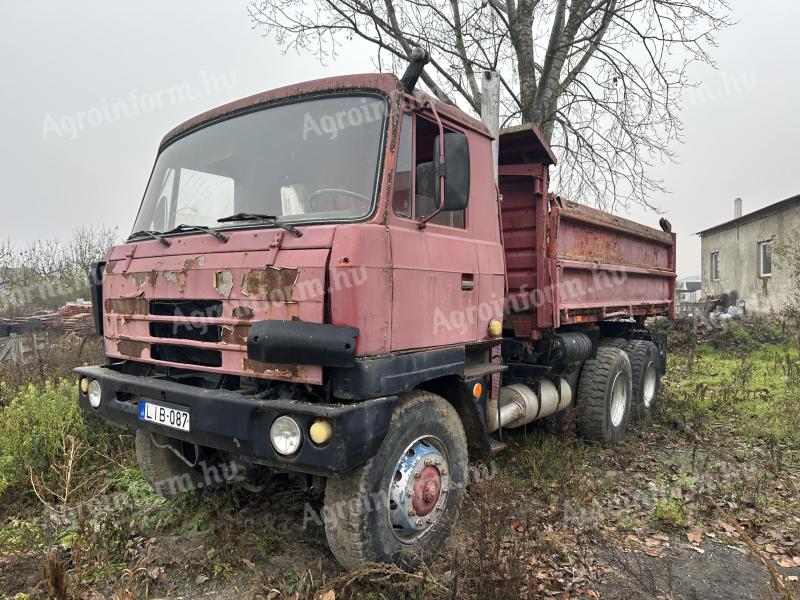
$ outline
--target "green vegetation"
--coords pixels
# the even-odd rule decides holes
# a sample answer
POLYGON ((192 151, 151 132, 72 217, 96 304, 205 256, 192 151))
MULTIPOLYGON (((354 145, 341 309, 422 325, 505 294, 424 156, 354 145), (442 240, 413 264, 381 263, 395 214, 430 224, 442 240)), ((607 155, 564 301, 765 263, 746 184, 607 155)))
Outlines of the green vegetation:
MULTIPOLYGON (((690 352, 673 356, 665 384, 669 390, 671 402, 665 405, 666 417, 673 418, 680 416, 703 425, 709 419, 723 419, 730 429, 752 441, 759 440, 770 443, 800 443, 800 419, 800 353, 793 345, 785 343, 761 344, 757 349, 745 353, 716 348, 711 344, 705 344, 690 352)), ((748 333, 740 326, 741 332, 748 333)))
POLYGON ((686 523, 681 502, 677 499, 673 498, 663 499, 659 499, 652 513, 654 519, 661 524, 670 527, 683 527, 686 523))
POLYGON ((312 598, 321 591, 335 588, 337 597, 450 597, 455 584, 463 597, 519 598, 520 590, 563 591, 561 583, 586 572, 585 564, 607 564, 615 547, 661 559, 702 530, 703 543, 742 544, 739 531, 748 532, 760 547, 778 548, 775 562, 800 559, 790 540, 800 539, 800 499, 795 492, 800 470, 800 353, 778 324, 768 321, 743 320, 696 332, 682 324, 670 325, 671 358, 659 399, 660 413, 652 424, 633 423, 625 441, 609 449, 532 425, 525 431, 504 432, 508 450, 498 456, 499 469, 470 488, 452 544, 430 571, 407 574, 393 567, 371 565, 342 575, 327 554, 323 528, 304 524, 306 502, 319 509, 319 499, 281 478, 262 481, 263 488, 250 492, 241 487, 187 494, 171 502, 155 495, 134 466, 131 437, 123 430, 112 429, 77 407, 74 379, 54 377, 48 365, 66 373, 68 359, 44 364, 39 384, 34 369, 19 377, 17 385, 0 373, 0 446, 0 558, 17 556, 14 569, 32 564, 29 587, 0 575, 0 590, 26 591, 36 587, 47 551, 55 549, 67 568, 67 586, 72 596, 145 597, 149 594, 221 595, 243 587, 257 597, 278 589, 286 597, 312 598))
POLYGON ((78 407, 76 385, 73 381, 62 379, 15 388, 0 381, 0 500, 33 492, 42 502, 62 504, 91 495, 108 484, 108 476, 114 470, 122 467, 122 461, 129 461, 129 436, 118 431, 112 431, 78 407))

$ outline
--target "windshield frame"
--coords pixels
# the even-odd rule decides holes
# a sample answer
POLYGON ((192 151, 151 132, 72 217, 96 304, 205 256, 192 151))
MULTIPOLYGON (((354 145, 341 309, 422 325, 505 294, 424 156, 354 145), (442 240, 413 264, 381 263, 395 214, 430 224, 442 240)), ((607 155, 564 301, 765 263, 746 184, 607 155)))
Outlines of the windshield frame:
MULTIPOLYGON (((273 108, 316 100, 337 97, 372 98, 383 101, 385 106, 384 116, 379 139, 379 151, 370 208, 364 215, 358 217, 312 220, 304 220, 298 223, 278 216, 276 220, 280 223, 287 223, 300 227, 335 224, 367 222, 374 217, 378 209, 387 154, 387 141, 392 114, 393 104, 388 94, 379 89, 351 88, 344 88, 333 91, 324 91, 292 96, 247 107, 203 122, 184 131, 160 145, 144 190, 134 221, 133 228, 125 241, 129 241, 137 231, 136 226, 144 206, 146 197, 162 153, 174 143, 201 130, 228 120, 273 108)), ((222 223, 212 229, 219 231, 257 229, 273 229, 281 227, 258 221, 222 223)), ((196 235, 203 232, 188 230, 168 233, 157 232, 165 237, 196 235)))

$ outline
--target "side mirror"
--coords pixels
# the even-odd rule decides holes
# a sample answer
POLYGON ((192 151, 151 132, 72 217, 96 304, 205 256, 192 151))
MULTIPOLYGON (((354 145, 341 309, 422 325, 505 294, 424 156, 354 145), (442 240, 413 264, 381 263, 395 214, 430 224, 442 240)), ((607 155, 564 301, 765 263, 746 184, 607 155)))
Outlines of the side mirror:
POLYGON ((456 211, 465 209, 468 205, 470 189, 470 162, 468 141, 466 135, 459 133, 444 133, 444 149, 445 153, 444 174, 438 162, 440 137, 435 138, 433 151, 435 170, 434 195, 435 201, 433 206, 438 207, 440 198, 441 175, 444 175, 444 200, 441 211, 456 211))

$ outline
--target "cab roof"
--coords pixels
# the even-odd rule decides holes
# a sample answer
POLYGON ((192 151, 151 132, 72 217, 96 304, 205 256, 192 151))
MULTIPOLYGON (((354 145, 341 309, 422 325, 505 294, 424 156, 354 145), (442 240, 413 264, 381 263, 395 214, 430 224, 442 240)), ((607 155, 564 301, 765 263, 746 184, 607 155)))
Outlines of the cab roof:
MULTIPOLYGON (((167 133, 160 142, 160 149, 189 131, 201 125, 219 120, 240 112, 246 112, 258 106, 288 98, 295 98, 340 90, 384 93, 389 98, 405 95, 405 91, 398 77, 390 73, 369 73, 332 77, 313 80, 286 86, 248 96, 211 109, 182 123, 167 133)), ((419 101, 430 101, 434 104, 438 113, 446 116, 477 132, 490 137, 489 133, 484 124, 463 112, 458 107, 443 102, 423 92, 417 91, 414 96, 419 101)))

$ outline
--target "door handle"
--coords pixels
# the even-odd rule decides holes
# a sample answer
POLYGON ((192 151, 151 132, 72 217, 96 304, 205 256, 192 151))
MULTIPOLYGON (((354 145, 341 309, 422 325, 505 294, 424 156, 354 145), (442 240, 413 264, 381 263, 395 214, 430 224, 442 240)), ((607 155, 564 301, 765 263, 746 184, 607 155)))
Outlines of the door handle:
POLYGON ((474 275, 471 273, 463 273, 461 277, 461 291, 472 291, 474 288, 474 275))

